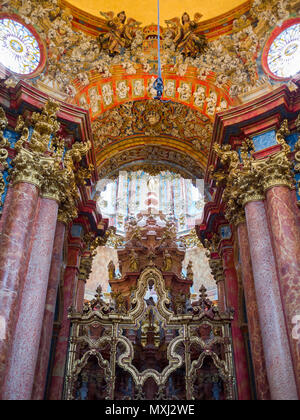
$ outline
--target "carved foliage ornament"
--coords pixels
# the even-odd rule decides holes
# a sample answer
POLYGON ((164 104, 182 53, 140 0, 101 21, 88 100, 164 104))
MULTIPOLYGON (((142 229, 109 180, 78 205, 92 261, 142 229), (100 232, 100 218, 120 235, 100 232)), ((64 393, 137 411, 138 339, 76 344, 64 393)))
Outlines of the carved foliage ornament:
MULTIPOLYGON (((77 183, 84 181, 82 175, 76 178, 76 170, 83 157, 87 154, 91 147, 91 143, 74 143, 71 149, 64 154, 65 149, 64 140, 58 136, 58 132, 60 125, 57 119, 57 113, 59 109, 59 105, 53 100, 48 100, 45 105, 41 113, 35 112, 32 115, 30 120, 25 121, 21 115, 17 123, 16 129, 21 135, 15 146, 17 153, 12 163, 13 168, 10 171, 10 179, 13 184, 21 182, 27 182, 36 185, 41 191, 42 196, 48 198, 53 199, 60 203, 59 214, 59 220, 67 223, 77 216, 76 203, 79 196, 77 183)), ((88 178, 90 175, 90 171, 84 173, 88 178)))
POLYGON ((224 166, 224 168, 213 173, 212 177, 216 179, 217 183, 223 182, 224 186, 223 198, 227 205, 226 210, 226 217, 232 223, 238 223, 244 220, 243 208, 249 201, 260 201, 264 199, 264 195, 267 190, 275 186, 286 186, 292 189, 294 188, 294 179, 292 171, 292 164, 289 158, 290 151, 290 147, 285 140, 285 136, 289 134, 288 123, 285 119, 276 135, 277 143, 281 145, 281 151, 274 154, 264 159, 255 160, 252 155, 253 149, 253 144, 250 139, 246 139, 241 149, 242 162, 237 151, 232 151, 230 145, 220 146, 214 144, 214 150, 224 166))
POLYGON ((124 165, 130 164, 130 170, 133 170, 132 167, 136 166, 135 169, 140 170, 144 170, 151 175, 155 175, 162 171, 166 171, 169 170, 173 172, 179 172, 182 176, 186 178, 188 173, 202 180, 203 176, 199 163, 187 155, 176 151, 165 149, 161 147, 151 146, 146 146, 121 152, 111 158, 102 165, 99 169, 99 178, 103 178, 112 177, 124 165), (144 161, 137 166, 136 161, 144 161), (160 162, 157 165, 156 162, 160 162))
POLYGON ((140 101, 129 102, 109 111, 104 112, 92 125, 95 143, 100 149, 115 140, 137 134, 142 134, 148 136, 155 136, 166 135, 190 141, 194 146, 196 150, 203 151, 207 150, 212 134, 212 125, 205 116, 196 111, 181 104, 169 102, 163 103, 154 100, 140 101))

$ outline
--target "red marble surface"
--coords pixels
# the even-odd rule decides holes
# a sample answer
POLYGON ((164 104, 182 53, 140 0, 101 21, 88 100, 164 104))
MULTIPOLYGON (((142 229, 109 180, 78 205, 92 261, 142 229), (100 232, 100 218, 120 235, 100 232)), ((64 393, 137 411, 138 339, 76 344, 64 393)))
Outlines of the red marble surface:
POLYGON ((260 326, 255 288, 253 276, 249 245, 247 228, 246 223, 240 223, 237 228, 239 249, 240 254, 242 275, 246 307, 252 359, 255 379, 257 399, 262 400, 270 400, 270 392, 265 363, 265 360, 260 326))
POLYGON ((6 214, 0 241, 0 347, 0 399, 3 395, 1 390, 7 367, 9 354, 11 349, 12 339, 14 333, 18 311, 19 301, 28 264, 31 235, 37 208, 39 190, 33 185, 24 183, 20 183, 11 188, 11 196, 10 201, 5 203, 4 210, 6 214))
POLYGON ((220 281, 217 283, 218 297, 218 306, 221 312, 226 310, 226 298, 225 285, 225 281, 220 281))
POLYGON ((300 230, 300 202, 298 202, 296 192, 295 190, 292 190, 290 191, 292 203, 293 209, 294 214, 295 214, 298 227, 300 230))
POLYGON ((6 197, 4 203, 2 211, 2 215, 0 217, 0 232, 2 231, 2 227, 4 226, 7 216, 10 210, 10 203, 12 196, 12 189, 10 186, 7 191, 6 197))
POLYGON ((252 265, 260 322, 264 351, 267 374, 270 388, 271 400, 298 400, 297 391, 289 345, 281 300, 276 268, 274 256, 269 232, 264 202, 259 201, 246 204, 245 209, 252 265))
POLYGON ((246 352, 243 334, 239 326, 238 316, 239 310, 239 303, 238 298, 239 294, 238 287, 238 279, 234 264, 234 256, 233 249, 230 247, 222 250, 224 274, 225 274, 225 281, 227 301, 227 306, 234 308, 235 312, 233 321, 231 325, 235 366, 237 387, 238 391, 238 400, 251 400, 251 393, 246 352))
POLYGON ((65 230, 65 224, 61 222, 57 222, 54 241, 53 249, 49 279, 46 300, 43 324, 40 343, 37 363, 35 372, 35 376, 32 395, 32 400, 42 400, 44 396, 47 374, 50 352, 54 318, 57 296, 57 292, 61 274, 63 258, 63 250, 65 230))
POLYGON ((266 191, 266 209, 273 241, 273 245, 278 272, 279 283, 290 344, 299 398, 300 398, 300 345, 299 340, 294 339, 292 335, 292 331, 294 327, 293 320, 295 316, 300 316, 300 232, 297 217, 292 199, 290 190, 286 187, 282 186, 276 186, 266 191))
POLYGON ((67 266, 64 275, 63 296, 63 315, 62 324, 58 336, 55 352, 55 356, 51 381, 51 382, 48 400, 61 400, 62 396, 64 380, 66 358, 67 356, 68 344, 70 329, 70 322, 67 317, 68 313, 68 308, 73 304, 74 298, 74 292, 76 285, 78 273, 78 267, 67 266))
POLYGON ((3 393, 4 399, 13 400, 30 400, 31 396, 42 328, 49 275, 58 209, 57 201, 41 198, 39 211, 34 225, 32 247, 19 310, 19 314, 14 336, 8 370, 3 389, 3 393))
POLYGON ((76 302, 76 310, 81 311, 82 311, 83 307, 85 291, 86 281, 80 280, 79 279, 77 283, 76 302))

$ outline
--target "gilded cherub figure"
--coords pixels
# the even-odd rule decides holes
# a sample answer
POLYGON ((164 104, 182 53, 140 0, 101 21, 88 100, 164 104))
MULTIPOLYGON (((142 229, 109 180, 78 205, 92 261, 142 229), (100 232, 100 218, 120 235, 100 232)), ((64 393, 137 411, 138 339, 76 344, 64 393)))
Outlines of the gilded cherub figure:
POLYGON ((168 272, 171 271, 172 265, 172 258, 168 250, 165 250, 164 254, 164 258, 163 263, 164 261, 163 270, 164 271, 168 272))
POLYGON ((185 12, 182 16, 181 23, 178 17, 170 20, 166 20, 167 27, 173 32, 173 41, 177 50, 185 57, 192 57, 194 58, 198 55, 204 52, 207 46, 207 42, 205 36, 202 34, 197 33, 198 23, 202 16, 202 15, 196 12, 193 22, 190 18, 189 14, 185 12))
POLYGON ((133 249, 130 254, 130 270, 133 272, 137 272, 139 269, 139 265, 138 256, 137 254, 133 249))
POLYGON ((142 24, 131 18, 128 18, 126 23, 126 15, 124 11, 120 11, 114 18, 114 12, 106 12, 108 13, 100 12, 100 13, 106 20, 107 32, 99 36, 100 45, 103 50, 107 50, 110 56, 113 56, 117 54, 121 53, 122 49, 129 48, 133 42, 134 36, 134 29, 142 24))

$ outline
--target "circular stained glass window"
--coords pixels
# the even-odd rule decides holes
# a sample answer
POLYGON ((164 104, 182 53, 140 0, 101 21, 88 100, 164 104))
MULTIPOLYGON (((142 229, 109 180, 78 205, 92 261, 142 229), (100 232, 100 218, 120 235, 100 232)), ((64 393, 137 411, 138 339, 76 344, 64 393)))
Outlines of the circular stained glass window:
POLYGON ((272 43, 268 52, 267 58, 267 62, 270 72, 277 77, 282 78, 288 78, 297 74, 300 70, 300 23, 298 23, 288 27, 288 28, 284 30, 276 37, 272 43))
POLYGON ((14 20, 6 18, 2 18, 0 21, 0 62, 7 68, 15 73, 26 75, 33 73, 39 66, 41 58, 41 54, 38 42, 29 29, 20 23, 14 20))

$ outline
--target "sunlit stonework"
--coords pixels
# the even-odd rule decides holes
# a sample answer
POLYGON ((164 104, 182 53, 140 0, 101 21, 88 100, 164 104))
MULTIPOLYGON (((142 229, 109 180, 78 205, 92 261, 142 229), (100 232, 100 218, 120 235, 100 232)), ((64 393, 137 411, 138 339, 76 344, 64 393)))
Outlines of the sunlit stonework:
POLYGON ((267 57, 269 69, 275 76, 284 78, 288 77, 293 76, 300 71, 300 23, 291 26, 286 29, 277 36, 271 46, 267 57))
POLYGON ((29 74, 35 71, 39 65, 41 56, 39 46, 37 40, 29 30, 19 22, 9 19, 0 19, 0 62, 6 67, 15 73, 22 74, 29 74))

